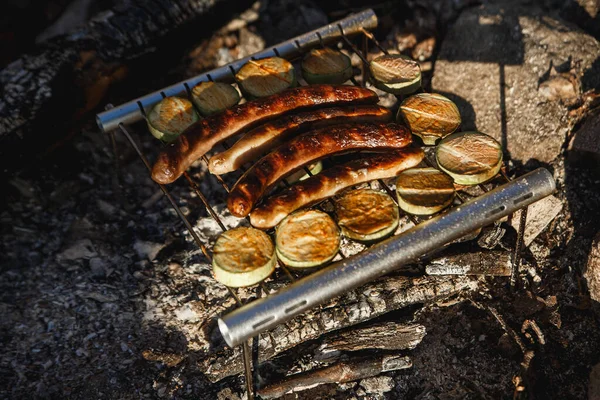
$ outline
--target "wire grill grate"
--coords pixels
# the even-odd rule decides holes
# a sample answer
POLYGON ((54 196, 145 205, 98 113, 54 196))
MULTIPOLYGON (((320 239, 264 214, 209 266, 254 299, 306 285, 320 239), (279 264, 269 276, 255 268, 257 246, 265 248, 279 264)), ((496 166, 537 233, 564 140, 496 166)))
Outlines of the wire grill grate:
MULTIPOLYGON (((350 81, 356 86, 368 86, 368 64, 367 57, 369 42, 379 50, 387 54, 386 50, 368 30, 376 27, 377 21, 372 9, 350 16, 336 23, 279 44, 269 49, 202 75, 174 85, 125 104, 116 108, 108 104, 105 112, 98 115, 97 120, 101 129, 109 134, 111 145, 116 158, 115 162, 118 174, 118 151, 113 130, 118 129, 124 136, 147 168, 151 173, 151 165, 128 130, 126 124, 146 118, 146 110, 161 99, 171 95, 186 95, 190 97, 191 87, 201 81, 212 81, 216 80, 230 82, 235 79, 235 73, 247 60, 275 55, 287 58, 291 61, 301 56, 312 48, 334 43, 341 43, 345 49, 357 55, 361 59, 362 78, 359 83, 353 76, 350 81), (358 35, 363 49, 358 48, 349 37, 358 35)), ((201 251, 210 263, 212 254, 194 230, 192 225, 165 186, 157 183, 201 251)), ((513 273, 510 280, 512 286, 516 285, 526 219, 526 207, 521 212, 517 243, 512 255, 513 273)), ((216 221, 222 231, 228 230, 208 200, 192 177, 186 172, 183 176, 190 188, 198 197, 210 216, 216 221)), ((245 368, 245 384, 249 400, 254 398, 254 386, 250 348, 247 341, 242 346, 243 363, 245 368)), ((278 260, 278 265, 292 283, 297 280, 297 276, 278 260)), ((381 186, 397 204, 397 200, 393 190, 382 180, 378 180, 381 186)), ((242 301, 233 289, 227 288, 238 306, 242 306, 242 301)), ((220 176, 214 176, 227 194, 230 188, 220 176)), ((287 313, 303 306, 306 301, 302 301, 286 310, 287 313)), ((263 292, 269 294, 267 289, 262 283, 257 286, 263 290, 257 290, 257 298, 263 292)), ((411 215, 407 214, 413 224, 417 225, 422 221, 411 215)), ((458 203, 464 203, 465 199, 457 192, 458 203)), ((503 170, 500 176, 508 183, 509 179, 503 170)), ((204 155, 201 160, 208 166, 208 158, 204 155)), ((478 185, 484 193, 489 190, 484 186, 478 185)), ((346 257, 340 249, 339 254, 342 259, 346 257)), ((270 322, 266 320, 255 324, 260 325, 270 322)), ((424 162, 430 166, 433 164, 425 158, 424 162)), ((312 175, 309 169, 305 168, 307 174, 312 175)), ((222 143, 223 147, 228 148, 228 144, 222 143)), ((283 185, 290 186, 284 179, 283 185)))

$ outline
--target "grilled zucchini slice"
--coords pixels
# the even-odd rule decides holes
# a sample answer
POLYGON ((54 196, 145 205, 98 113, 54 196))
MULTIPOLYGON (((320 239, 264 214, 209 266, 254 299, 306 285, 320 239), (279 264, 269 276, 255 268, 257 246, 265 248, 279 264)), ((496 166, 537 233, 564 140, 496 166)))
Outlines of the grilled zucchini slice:
POLYGON ((499 172, 502 165, 503 155, 502 147, 499 142, 490 136, 483 133, 471 131, 472 132, 461 132, 448 136, 441 141, 436 149, 436 159, 439 167, 453 178, 456 183, 464 185, 474 185, 482 183, 492 178, 499 172))
POLYGON ((170 142, 174 140, 186 129, 200 119, 195 111, 191 102, 187 99, 179 97, 166 97, 155 105, 147 115, 147 121, 148 127, 153 136, 164 142, 170 142))
POLYGON ((218 238, 213 249, 213 259, 212 263, 214 278, 228 287, 242 287, 254 285, 265 279, 274 271, 277 261, 274 246, 269 236, 264 231, 249 227, 238 227, 222 233, 218 238))
POLYGON ((340 231, 333 219, 326 213, 316 210, 309 209, 292 213, 281 222, 276 231, 276 250, 278 258, 288 266, 296 268, 304 268, 315 267, 329 262, 338 252, 341 242, 340 231))
POLYGON ((350 58, 341 52, 330 48, 317 48, 310 51, 304 58, 301 65, 302 69, 302 74, 307 83, 314 84, 341 84, 345 82, 353 76, 353 70, 350 58))
POLYGON ((359 189, 348 192, 335 201, 335 206, 337 221, 343 235, 355 240, 365 242, 370 242, 382 239, 393 233, 398 226, 399 220, 399 213, 398 208, 391 197, 382 192, 370 189, 359 189))
POLYGON ((408 213, 418 215, 430 215, 440 211, 452 203, 455 195, 455 189, 451 177, 434 168, 413 168, 403 171, 398 177, 396 183, 396 188, 398 200, 400 208, 408 213))
POLYGON ((386 92, 398 95, 409 94, 418 90, 421 86, 421 69, 417 62, 406 56, 398 54, 385 54, 374 59, 369 63, 369 68, 373 83, 378 88, 386 92))
POLYGON ((288 61, 279 57, 270 57, 268 58, 248 61, 236 74, 236 79, 243 93, 249 98, 257 98, 272 95, 297 85, 296 73, 292 64, 288 61))
POLYGON ((461 125, 461 117, 458 109, 454 102, 442 95, 433 93, 419 93, 406 98, 402 103, 398 111, 397 120, 399 121, 403 120, 409 128, 413 134, 420 137, 425 145, 435 145, 436 141, 454 132, 461 125))
POLYGON ((209 116, 223 111, 237 104, 240 100, 240 96, 237 90, 232 86, 227 83, 206 81, 207 82, 201 82, 192 88, 192 100, 200 112, 204 116, 209 116))

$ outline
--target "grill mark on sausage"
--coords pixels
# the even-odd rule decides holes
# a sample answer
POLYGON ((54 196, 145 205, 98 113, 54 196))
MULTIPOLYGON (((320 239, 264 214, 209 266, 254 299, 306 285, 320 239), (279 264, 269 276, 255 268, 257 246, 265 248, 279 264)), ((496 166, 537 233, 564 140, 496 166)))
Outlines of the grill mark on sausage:
POLYGON ((392 120, 393 114, 386 107, 374 106, 337 107, 308 111, 281 118, 264 124, 243 135, 230 149, 214 155, 209 161, 209 169, 211 173, 219 175, 234 171, 246 163, 255 160, 294 135, 306 130, 350 122, 384 122, 392 120))
POLYGON ((423 159, 425 153, 419 148, 408 148, 388 153, 364 155, 361 159, 353 160, 344 164, 332 167, 316 175, 298 183, 266 199, 260 204, 255 209, 250 215, 250 222, 256 228, 267 229, 275 226, 288 215, 298 209, 306 206, 310 206, 335 195, 347 188, 358 184, 374 180, 394 177, 404 170, 417 166, 423 159))
POLYGON ((243 217, 249 214, 256 203, 266 191, 281 179, 308 164, 332 155, 370 149, 399 149, 411 143, 412 139, 411 135, 407 128, 393 123, 389 124, 377 123, 363 123, 361 124, 346 124, 314 130, 304 134, 282 145, 262 158, 243 175, 234 186, 228 196, 228 209, 234 216, 243 217))
POLYGON ((201 157, 219 142, 268 120, 296 110, 312 107, 357 104, 377 103, 378 97, 374 92, 368 89, 344 85, 335 86, 329 85, 313 85, 289 89, 278 94, 248 102, 231 108, 219 114, 207 118, 192 125, 160 153, 152 171, 152 179, 161 184, 171 183, 181 176, 186 169, 196 160, 201 157))

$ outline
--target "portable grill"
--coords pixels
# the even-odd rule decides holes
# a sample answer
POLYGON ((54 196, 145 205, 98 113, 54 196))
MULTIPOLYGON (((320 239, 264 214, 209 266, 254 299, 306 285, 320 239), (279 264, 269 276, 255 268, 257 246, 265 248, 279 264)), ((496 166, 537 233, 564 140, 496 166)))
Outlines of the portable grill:
MULTIPOLYGON (((449 211, 423 222, 411 217, 414 227, 348 258, 340 251, 341 260, 300 280, 280 262, 279 266, 292 283, 277 293, 244 305, 233 289, 227 288, 239 307, 234 311, 218 320, 219 328, 228 346, 241 345, 248 398, 253 399, 253 383, 252 364, 248 340, 307 310, 417 259, 466 234, 520 210, 520 223, 515 247, 513 251, 511 285, 515 285, 518 274, 528 205, 552 193, 555 188, 551 174, 546 169, 539 169, 511 182, 504 172, 500 172, 506 183, 490 191, 485 186, 479 185, 484 194, 466 202, 459 194, 460 204, 449 211)), ((358 55, 362 61, 362 85, 367 85, 368 64, 366 57, 369 43, 386 52, 369 31, 377 27, 377 16, 369 9, 274 46, 268 49, 118 106, 108 105, 105 111, 97 115, 97 122, 101 130, 109 134, 115 155, 117 151, 114 130, 120 130, 150 172, 151 165, 129 132, 127 125, 144 119, 148 109, 165 97, 176 95, 190 95, 192 87, 203 81, 216 81, 233 82, 236 71, 249 60, 277 56, 292 60, 297 59, 313 47, 342 43, 348 50, 358 55), (349 38, 360 36, 361 50, 349 38)), ((211 253, 196 233, 175 199, 164 185, 157 184, 189 231, 193 239, 207 259, 211 261, 211 253)), ((184 178, 222 230, 227 230, 206 197, 189 174, 185 173, 184 178)), ((394 193, 383 181, 379 182, 395 201, 394 193)), ((226 192, 230 188, 221 177, 215 176, 226 192)), ((208 161, 205 155, 202 161, 208 161)), ((353 84, 360 84, 352 79, 353 84)))

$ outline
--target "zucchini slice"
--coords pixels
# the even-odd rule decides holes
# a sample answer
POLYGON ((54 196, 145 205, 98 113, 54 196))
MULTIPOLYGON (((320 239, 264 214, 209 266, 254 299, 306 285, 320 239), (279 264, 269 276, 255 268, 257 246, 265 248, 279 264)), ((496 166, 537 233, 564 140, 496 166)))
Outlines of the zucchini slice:
POLYGON ((250 286, 260 282, 266 278, 274 271, 277 261, 274 246, 269 236, 264 231, 249 227, 238 227, 225 232, 220 235, 214 245, 212 266, 215 279, 228 287, 241 287, 250 286))
POLYGON ((414 134, 420 137, 425 145, 435 145, 436 141, 454 132, 461 125, 461 117, 457 106, 449 99, 439 94, 431 93, 420 93, 411 96, 403 101, 398 111, 397 120, 399 121, 403 120, 412 132, 414 134))
POLYGON ((430 215, 440 211, 452 203, 455 195, 455 189, 451 177, 434 168, 414 168, 403 171, 397 178, 396 187, 399 207, 408 213, 418 215, 430 215))
POLYGON ((305 80, 310 84, 341 84, 345 82, 353 76, 353 70, 350 58, 341 52, 330 48, 317 48, 310 51, 304 58, 301 64, 302 74, 305 80))
POLYGON ((291 185, 291 184, 308 179, 312 175, 316 175, 322 171, 323 165, 321 161, 317 162, 309 165, 308 168, 311 174, 310 176, 303 168, 297 171, 291 175, 285 178, 287 183, 291 185))
POLYGON ((209 116, 223 111, 237 104, 240 100, 240 96, 237 90, 232 86, 227 83, 206 81, 207 82, 201 82, 192 88, 192 100, 200 112, 204 116, 209 116))
POLYGON ((199 120, 199 117, 195 111, 191 102, 187 99, 179 97, 166 97, 155 105, 147 115, 147 119, 148 127, 153 136, 164 142, 170 142, 174 140, 186 129, 195 122, 199 120))
POLYGON ((471 132, 461 132, 448 136, 441 141, 436 149, 436 159, 439 167, 453 178, 456 183, 464 185, 474 185, 482 183, 492 178, 499 172, 502 165, 503 156, 502 147, 499 142, 490 136, 479 132, 469 131, 471 132))
POLYGON ((278 258, 288 266, 298 268, 304 268, 315 267, 329 262, 338 252, 341 241, 339 228, 329 215, 317 210, 308 209, 295 212, 284 219, 276 229, 276 250, 278 258))
POLYGON ((267 58, 248 61, 237 73, 235 77, 241 89, 245 95, 250 98, 257 98, 272 95, 297 85, 296 73, 292 64, 288 61, 279 57, 271 57, 267 58))
POLYGON ((382 55, 372 60, 369 64, 369 68, 373 83, 378 88, 386 92, 398 95, 413 93, 421 87, 421 70, 418 63, 405 55, 395 54, 382 55))
POLYGON ((370 242, 384 238, 394 232, 398 225, 399 221, 399 213, 398 208, 390 196, 382 192, 370 189, 358 189, 346 193, 335 202, 335 207, 338 225, 340 226, 343 235, 358 241, 370 242))

